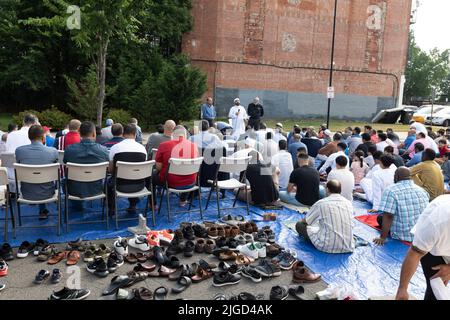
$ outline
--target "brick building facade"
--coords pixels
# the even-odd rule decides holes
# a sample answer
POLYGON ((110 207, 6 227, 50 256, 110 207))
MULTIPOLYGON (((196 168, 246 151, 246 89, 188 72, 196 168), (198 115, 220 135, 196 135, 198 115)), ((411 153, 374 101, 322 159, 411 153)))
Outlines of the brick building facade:
MULTIPOLYGON (((183 38, 183 51, 191 56, 193 62, 208 74, 208 95, 213 96, 220 115, 226 115, 235 97, 240 97, 243 105, 249 104, 254 96, 259 96, 262 100, 269 118, 311 117, 324 116, 326 112, 333 24, 334 1, 330 0, 193 0, 194 30, 183 38)), ((332 117, 369 119, 379 110, 396 106, 407 58, 411 7, 411 0, 338 0, 336 36, 334 86, 337 93, 332 105, 332 117)))

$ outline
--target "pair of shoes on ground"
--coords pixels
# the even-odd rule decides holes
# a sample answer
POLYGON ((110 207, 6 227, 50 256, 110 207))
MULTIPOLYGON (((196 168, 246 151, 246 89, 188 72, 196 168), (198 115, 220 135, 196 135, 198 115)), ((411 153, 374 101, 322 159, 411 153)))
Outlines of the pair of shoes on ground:
POLYGON ((61 280, 63 276, 60 269, 54 269, 51 274, 48 270, 40 270, 37 274, 34 281, 35 284, 41 284, 48 280, 49 279, 52 284, 58 284, 61 280))
POLYGON ((86 265, 87 271, 99 277, 107 277, 111 273, 113 273, 120 267, 124 264, 124 260, 122 256, 114 252, 108 256, 106 261, 102 258, 97 258, 92 262, 86 265))
POLYGON ((20 246, 17 252, 17 257, 20 258, 26 258, 32 251, 34 255, 34 256, 38 256, 40 250, 49 245, 48 241, 42 239, 38 239, 36 242, 32 242, 24 241, 20 246))
POLYGON ((286 300, 289 296, 290 295, 294 298, 298 300, 304 300, 304 296, 303 296, 305 291, 303 287, 301 286, 296 285, 292 286, 276 286, 272 287, 270 294, 270 300, 286 300))

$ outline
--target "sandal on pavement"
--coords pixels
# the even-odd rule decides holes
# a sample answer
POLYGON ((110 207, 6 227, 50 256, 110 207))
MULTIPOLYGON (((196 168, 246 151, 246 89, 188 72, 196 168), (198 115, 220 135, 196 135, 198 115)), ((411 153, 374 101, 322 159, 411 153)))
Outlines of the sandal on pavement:
POLYGON ((66 258, 67 256, 67 251, 61 251, 56 253, 46 262, 50 265, 54 265, 60 262, 66 258))
POLYGON ((171 289, 172 293, 178 294, 184 291, 192 284, 192 280, 190 278, 186 277, 180 277, 177 282, 176 286, 171 289))
POLYGON ((153 297, 154 300, 165 300, 165 297, 166 299, 168 293, 168 289, 166 287, 162 286, 156 289, 155 289, 153 297))
POLYGON ((66 264, 69 266, 72 266, 77 264, 81 257, 79 251, 70 251, 69 255, 68 253, 66 264))

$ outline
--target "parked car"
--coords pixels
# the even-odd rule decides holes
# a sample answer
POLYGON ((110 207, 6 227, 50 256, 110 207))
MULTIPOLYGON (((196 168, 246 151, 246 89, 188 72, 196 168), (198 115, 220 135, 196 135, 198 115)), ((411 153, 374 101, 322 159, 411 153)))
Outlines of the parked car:
MULTIPOLYGON (((448 108, 445 108, 440 111, 433 116, 432 123, 434 125, 448 127, 450 127, 450 107, 446 107, 448 108)), ((430 121, 431 123, 431 116, 430 116, 428 121, 430 121)))
POLYGON ((434 107, 431 106, 433 105, 425 105, 421 107, 420 107, 418 111, 413 115, 413 120, 420 123, 425 124, 431 124, 431 120, 432 110, 433 112, 433 118, 436 113, 437 113, 445 108, 447 108, 447 106, 438 105, 434 105, 434 107), (428 123, 426 122, 429 121, 428 123))

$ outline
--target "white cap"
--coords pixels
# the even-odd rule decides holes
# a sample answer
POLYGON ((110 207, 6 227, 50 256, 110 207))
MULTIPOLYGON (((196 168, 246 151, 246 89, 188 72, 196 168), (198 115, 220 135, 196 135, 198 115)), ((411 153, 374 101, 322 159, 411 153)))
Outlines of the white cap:
POLYGON ((283 128, 283 124, 281 123, 276 123, 276 127, 278 127, 283 128))
POLYGON ((324 134, 328 136, 331 136, 332 132, 331 134, 331 131, 328 129, 324 131, 324 134))
POLYGON ((234 103, 239 102, 241 101, 239 100, 241 99, 237 98, 235 100, 234 98, 234 103))
POLYGON ((251 138, 247 137, 245 140, 245 144, 253 148, 256 144, 256 140, 255 140, 251 138))

